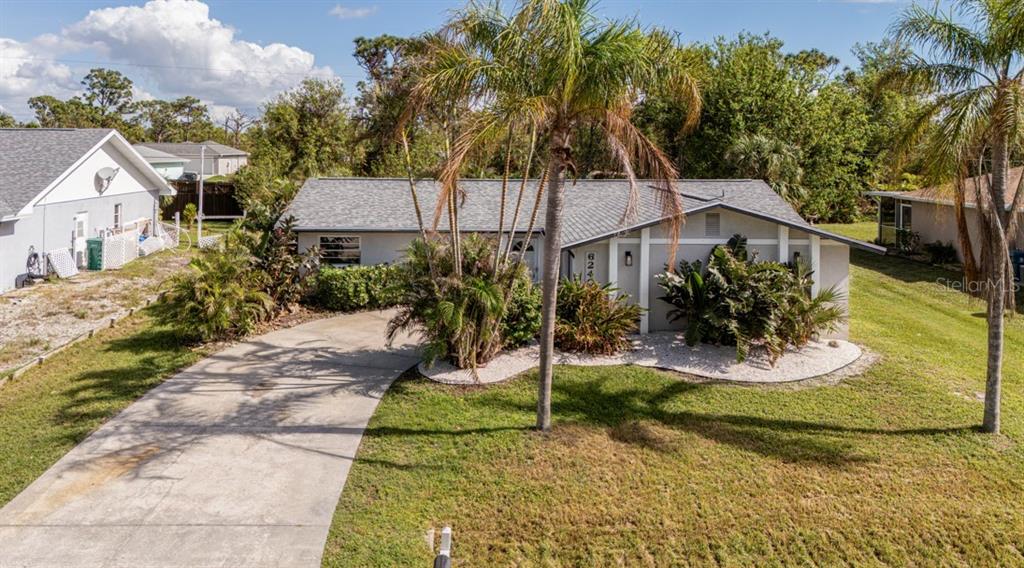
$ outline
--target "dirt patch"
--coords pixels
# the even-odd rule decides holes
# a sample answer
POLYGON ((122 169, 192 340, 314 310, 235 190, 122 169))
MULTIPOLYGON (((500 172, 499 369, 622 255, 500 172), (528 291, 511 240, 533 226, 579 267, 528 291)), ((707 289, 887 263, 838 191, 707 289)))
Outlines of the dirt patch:
POLYGON ((183 269, 191 257, 185 252, 167 251, 151 256, 142 258, 126 265, 123 269, 98 272, 85 272, 68 280, 55 280, 9 292, 0 297, 0 372, 17 367, 99 326, 113 318, 121 318, 131 309, 140 307, 157 293, 162 283, 171 275, 183 269))

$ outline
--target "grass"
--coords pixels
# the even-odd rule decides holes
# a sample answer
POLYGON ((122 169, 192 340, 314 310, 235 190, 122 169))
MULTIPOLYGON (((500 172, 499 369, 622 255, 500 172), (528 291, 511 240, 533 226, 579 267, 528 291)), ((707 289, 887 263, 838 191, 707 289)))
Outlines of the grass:
POLYGON ((694 383, 672 374, 631 367, 557 368, 554 386, 554 431, 547 436, 533 432, 536 373, 487 388, 457 389, 410 378, 397 383, 383 399, 363 441, 335 515, 324 557, 324 566, 385 566, 430 565, 423 534, 432 527, 453 526, 455 561, 462 566, 857 565, 1024 565, 1024 318, 1010 320, 1007 331, 1002 436, 980 434, 985 351, 983 305, 941 284, 956 274, 922 264, 853 251, 850 333, 882 358, 864 375, 827 388, 755 387, 694 383))
POLYGON ((155 325, 146 310, 85 341, 79 343, 0 388, 0 506, 10 500, 68 451, 108 419, 165 378, 201 357, 202 353, 183 346, 169 329, 155 325))
POLYGON ((873 220, 846 224, 820 224, 816 226, 822 229, 852 238, 871 243, 878 237, 878 222, 873 220))

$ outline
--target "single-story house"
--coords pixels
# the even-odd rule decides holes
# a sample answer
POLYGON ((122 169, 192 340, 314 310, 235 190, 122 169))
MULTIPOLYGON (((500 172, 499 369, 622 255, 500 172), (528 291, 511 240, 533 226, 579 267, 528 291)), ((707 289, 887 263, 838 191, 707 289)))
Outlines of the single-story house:
MULTIPOLYGON (((671 306, 659 299, 656 275, 664 271, 668 260, 669 240, 658 200, 660 189, 641 181, 639 209, 636 218, 623 223, 630 189, 626 180, 580 180, 566 189, 561 268, 563 276, 574 275, 611 283, 648 310, 641 322, 641 331, 673 329, 666 316, 671 306)), ((757 180, 683 180, 677 184, 686 212, 676 259, 705 260, 714 246, 725 243, 734 233, 747 236, 749 248, 758 252, 759 258, 789 262, 799 259, 813 268, 815 290, 834 287, 845 296, 849 287, 849 250, 851 246, 884 254, 884 248, 827 232, 808 223, 764 182, 757 180)), ((323 178, 307 180, 285 214, 294 217, 300 251, 319 245, 324 262, 337 265, 391 263, 401 258, 410 241, 418 236, 418 228, 408 184, 406 179, 323 178)), ((459 213, 461 229, 471 232, 496 233, 501 189, 501 180, 466 180, 460 183, 466 197, 459 213)), ((525 251, 525 260, 536 278, 542 266, 544 210, 540 211, 536 234, 530 243, 515 242, 514 250, 525 251)), ((529 181, 523 210, 514 232, 507 228, 502 237, 521 239, 528 226, 529 209, 535 200, 537 181, 529 181)), ((431 218, 439 187, 432 181, 418 182, 419 197, 425 217, 431 218)), ((508 223, 520 183, 509 182, 508 223)))
POLYGON ((141 144, 136 144, 133 147, 154 169, 166 179, 171 180, 176 180, 182 177, 188 160, 141 144))
MULTIPOLYGON (((959 240, 954 201, 955 186, 951 183, 905 192, 893 191, 868 191, 866 195, 876 198, 879 204, 878 213, 878 242, 891 245, 896 244, 898 232, 903 231, 917 233, 922 244, 940 242, 953 245, 962 261, 963 251, 959 240)), ((981 242, 978 205, 975 191, 976 183, 987 184, 987 176, 966 179, 965 206, 965 215, 975 257, 980 259, 981 242)), ((1011 208, 1014 197, 1024 171, 1024 166, 1011 169, 1005 196, 1007 211, 1011 208)), ((1024 242, 1010 243, 1013 249, 1024 250, 1024 242)))
POLYGON ((245 151, 212 141, 208 140, 203 142, 163 143, 144 142, 140 145, 185 159, 184 172, 195 173, 202 173, 204 178, 213 176, 234 174, 239 168, 247 164, 249 154, 245 151))
POLYGON ((46 274, 46 253, 65 248, 79 267, 85 264, 86 238, 115 233, 126 227, 149 227, 158 222, 160 195, 173 195, 174 190, 117 131, 110 129, 0 129, 0 292, 20 286, 33 270, 46 274))

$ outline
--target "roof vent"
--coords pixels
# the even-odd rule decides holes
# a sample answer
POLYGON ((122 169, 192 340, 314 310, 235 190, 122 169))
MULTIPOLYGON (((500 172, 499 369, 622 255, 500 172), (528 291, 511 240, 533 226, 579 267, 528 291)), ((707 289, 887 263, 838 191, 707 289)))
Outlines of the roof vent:
POLYGON ((719 213, 707 213, 705 216, 705 237, 715 237, 720 236, 721 230, 721 218, 719 213))

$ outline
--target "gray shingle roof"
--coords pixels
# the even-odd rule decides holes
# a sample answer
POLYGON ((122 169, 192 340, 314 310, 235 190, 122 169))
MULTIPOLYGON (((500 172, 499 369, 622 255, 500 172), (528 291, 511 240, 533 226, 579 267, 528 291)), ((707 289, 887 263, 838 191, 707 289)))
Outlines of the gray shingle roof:
MULTIPOLYGON (((314 178, 306 181, 285 214, 295 216, 298 231, 417 231, 418 227, 407 180, 398 178, 314 178)), ((623 224, 623 215, 628 201, 629 185, 626 180, 579 180, 576 184, 566 186, 562 243, 567 247, 600 239, 624 230, 657 224, 664 218, 658 202, 661 192, 648 181, 640 181, 638 185, 640 200, 636 218, 623 224)), ((850 240, 814 228, 764 182, 759 180, 682 180, 677 183, 687 213, 718 206, 758 216, 845 242, 850 240)), ((468 179, 459 183, 465 194, 460 210, 460 224, 463 231, 490 232, 496 231, 502 181, 468 179)), ((421 180, 416 184, 425 220, 428 226, 433 218, 438 189, 434 180, 421 180)), ((536 195, 537 180, 528 180, 517 230, 528 228, 528 215, 536 195)), ((510 180, 506 224, 509 224, 520 181, 510 180)), ((543 230, 544 206, 543 200, 536 228, 543 230)), ((447 230, 443 219, 439 230, 447 230)), ((855 246, 865 245, 853 240, 855 246)))
POLYGON ((191 159, 200 157, 201 147, 206 146, 205 156, 211 158, 215 157, 234 156, 248 156, 247 152, 225 145, 212 141, 206 141, 199 143, 190 142, 178 143, 165 143, 143 142, 138 145, 143 146, 164 152, 172 155, 191 159))
POLYGON ((132 146, 148 163, 183 163, 187 161, 186 159, 181 157, 140 144, 136 144, 132 146))
POLYGON ((40 129, 0 129, 0 217, 15 214, 20 210, 92 148, 110 133, 110 129, 40 129))

